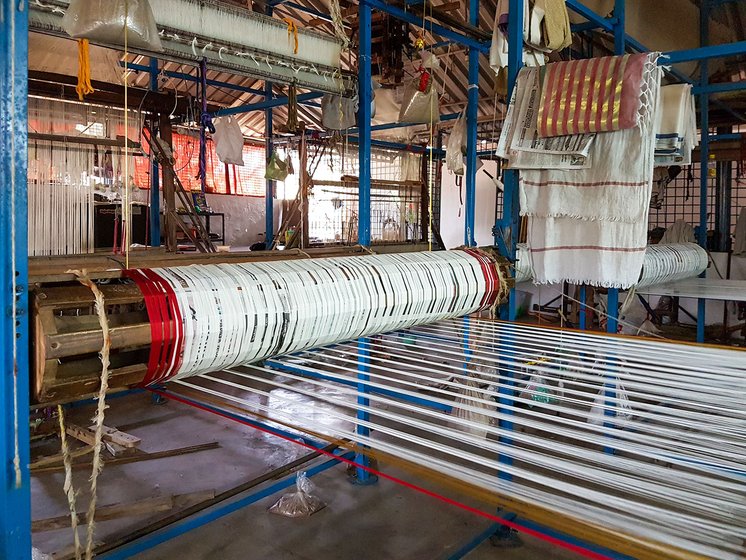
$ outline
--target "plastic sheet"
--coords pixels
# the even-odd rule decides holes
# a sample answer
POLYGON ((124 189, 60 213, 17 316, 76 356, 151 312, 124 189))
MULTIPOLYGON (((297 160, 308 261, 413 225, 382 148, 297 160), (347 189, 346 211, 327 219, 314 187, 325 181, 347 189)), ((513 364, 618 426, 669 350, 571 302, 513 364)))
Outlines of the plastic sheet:
POLYGON ((269 508, 269 512, 280 515, 294 518, 303 517, 307 517, 323 509, 326 505, 321 499, 310 494, 314 488, 312 483, 308 478, 305 472, 298 472, 296 482, 296 492, 285 494, 273 505, 269 508))
POLYGON ((271 156, 265 172, 265 179, 279 181, 284 181, 288 174, 288 168, 287 163, 280 158, 276 151, 274 151, 271 156))
POLYGON ((632 420, 633 413, 626 390, 621 382, 617 379, 613 387, 602 387, 594 401, 587 422, 593 425, 601 426, 606 423, 618 428, 623 428, 628 422, 632 420), (613 407, 615 412, 611 415, 606 415, 606 406, 613 407))
POLYGON ((466 116, 463 111, 451 130, 446 147, 446 165, 447 169, 457 175, 463 175, 465 170, 464 160, 464 156, 466 148, 466 135, 467 129, 466 116))
POLYGON ((345 130, 356 125, 356 116, 359 102, 358 97, 348 98, 330 94, 325 94, 322 99, 321 103, 322 115, 322 124, 326 129, 333 130, 345 130))
POLYGON ((242 132, 237 120, 230 116, 216 119, 213 122, 215 130, 213 136, 216 146, 216 152, 220 161, 225 164, 244 165, 243 156, 244 140, 242 132))
POLYGON ((125 45, 125 26, 127 31, 127 43, 129 47, 159 52, 163 51, 152 10, 148 0, 72 0, 62 20, 62 26, 71 37, 88 39, 109 44, 125 45))
POLYGON ((432 78, 428 83, 425 91, 420 91, 420 78, 408 82, 404 89, 399 116, 399 122, 408 123, 434 124, 440 122, 439 113, 439 98, 437 88, 434 84, 432 78))

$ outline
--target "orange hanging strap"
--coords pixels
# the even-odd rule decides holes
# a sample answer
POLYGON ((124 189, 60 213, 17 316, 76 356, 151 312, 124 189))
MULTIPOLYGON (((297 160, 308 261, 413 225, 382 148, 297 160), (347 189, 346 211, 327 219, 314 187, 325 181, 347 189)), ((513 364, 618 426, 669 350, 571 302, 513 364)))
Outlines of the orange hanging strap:
POLYGON ((76 88, 80 101, 83 101, 86 95, 93 93, 95 91, 91 84, 91 73, 89 47, 89 41, 86 39, 78 39, 78 61, 79 65, 78 70, 78 82, 76 88))
POLYGON ((294 48, 293 53, 296 54, 298 53, 298 31, 297 26, 294 21, 289 18, 283 18, 283 20, 288 26, 288 38, 292 33, 294 41, 294 48))

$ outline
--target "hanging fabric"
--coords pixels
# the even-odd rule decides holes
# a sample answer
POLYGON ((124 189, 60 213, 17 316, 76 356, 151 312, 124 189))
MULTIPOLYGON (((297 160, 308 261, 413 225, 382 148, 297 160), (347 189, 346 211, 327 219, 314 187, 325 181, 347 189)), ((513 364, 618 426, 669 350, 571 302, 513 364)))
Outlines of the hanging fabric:
POLYGON ((230 164, 244 166, 243 156, 244 138, 240 126, 235 118, 231 116, 217 118, 212 122, 215 130, 213 136, 217 155, 220 161, 226 164, 230 164))

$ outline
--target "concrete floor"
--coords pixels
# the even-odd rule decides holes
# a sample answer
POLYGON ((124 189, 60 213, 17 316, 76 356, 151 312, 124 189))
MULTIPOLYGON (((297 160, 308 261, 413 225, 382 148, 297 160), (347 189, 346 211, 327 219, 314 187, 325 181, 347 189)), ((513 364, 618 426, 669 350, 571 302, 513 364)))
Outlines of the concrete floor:
MULTIPOLYGON (((136 556, 141 559, 218 560, 291 560, 369 559, 444 560, 490 525, 490 521, 383 479, 373 486, 361 487, 350 484, 343 466, 337 466, 313 478, 317 494, 328 506, 309 518, 289 519, 266 512, 279 497, 275 495, 136 556)), ((149 452, 219 440, 221 448, 178 457, 105 467, 99 481, 99 506, 204 490, 224 491, 306 454, 305 449, 245 426, 174 402, 153 406, 149 395, 137 394, 111 400, 105 424, 120 427, 142 439, 141 449, 149 452)), ((524 546, 517 549, 498 549, 486 542, 467 556, 471 560, 572 560, 580 557, 529 537, 524 537, 524 546)), ((32 477, 33 519, 64 515, 68 509, 62 489, 63 474, 55 473, 32 477)), ((106 541, 114 535, 140 528, 165 513, 150 517, 134 517, 97 523, 96 541, 106 541)), ((72 541, 70 529, 34 534, 34 546, 47 553, 68 549, 72 541)), ((71 410, 70 420, 85 424, 93 408, 83 407, 71 410)), ((436 490, 440 489, 383 464, 383 471, 436 490)), ((88 472, 76 471, 75 482, 78 489, 87 487, 88 472)), ((86 491, 81 492, 78 509, 84 511, 88 501, 86 491)), ((38 452, 54 454, 54 439, 38 452)), ((449 495, 468 504, 481 506, 468 497, 449 495)))

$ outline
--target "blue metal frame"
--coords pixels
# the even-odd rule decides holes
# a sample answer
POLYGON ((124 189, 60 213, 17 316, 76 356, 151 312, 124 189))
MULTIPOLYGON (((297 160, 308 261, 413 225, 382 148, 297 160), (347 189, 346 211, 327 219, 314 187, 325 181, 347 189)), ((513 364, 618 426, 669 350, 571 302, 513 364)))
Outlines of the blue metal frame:
POLYGON ((28 2, 24 0, 0 0, 0 117, 0 235, 4 241, 0 247, 0 270, 3 318, 0 328, 0 358, 2 365, 0 384, 0 412, 3 418, 0 430, 0 558, 7 560, 28 560, 31 556, 31 528, 29 454, 29 339, 28 335, 27 176, 28 2))
POLYGON ((371 240, 370 222, 371 214, 370 186, 371 174, 371 111, 372 89, 371 66, 371 36, 372 10, 371 3, 367 1, 361 1, 359 5, 359 44, 358 67, 358 94, 359 98, 358 121, 359 185, 358 230, 358 243, 366 247, 370 246, 371 240))
MULTIPOLYGON (((709 184, 709 143, 710 139, 709 128, 709 93, 705 91, 699 95, 700 107, 700 129, 701 133, 700 146, 700 192, 699 227, 697 231, 697 241, 703 248, 707 249, 707 196, 709 184)), ((702 0, 700 7, 700 43, 705 49, 709 42, 709 11, 710 7, 709 0, 702 0)), ((697 302, 697 329, 696 338, 698 343, 703 343, 705 338, 706 308, 706 300, 701 298, 697 302)), ((700 86, 706 85, 709 81, 709 67, 708 58, 700 61, 700 86)))
MULTIPOLYGON (((274 198, 276 182, 266 178, 265 185, 265 249, 272 249, 274 242, 274 198)), ((272 137, 273 135, 273 108, 270 106, 265 108, 265 158, 268 165, 274 148, 272 137)), ((273 96, 272 86, 272 82, 264 80, 264 94, 266 100, 271 100, 273 96)), ((266 15, 272 16, 272 5, 268 4, 265 9, 266 15)))
MULTIPOLYGON (((477 128, 479 93, 478 89, 479 83, 479 63, 480 49, 470 46, 468 60, 468 82, 466 116, 467 147, 466 160, 465 194, 464 209, 465 207, 464 244, 468 247, 476 246, 475 233, 476 191, 477 157, 477 128)), ((479 0, 469 0, 469 23, 473 26, 478 26, 479 18, 479 0)))
MULTIPOLYGON (((153 247, 160 247, 161 243, 160 212, 160 171, 158 161, 152 154, 150 182, 150 206, 149 219, 150 245, 153 247)), ((151 56, 149 65, 150 75, 150 91, 157 92, 159 87, 158 80, 159 72, 158 59, 151 56)))

